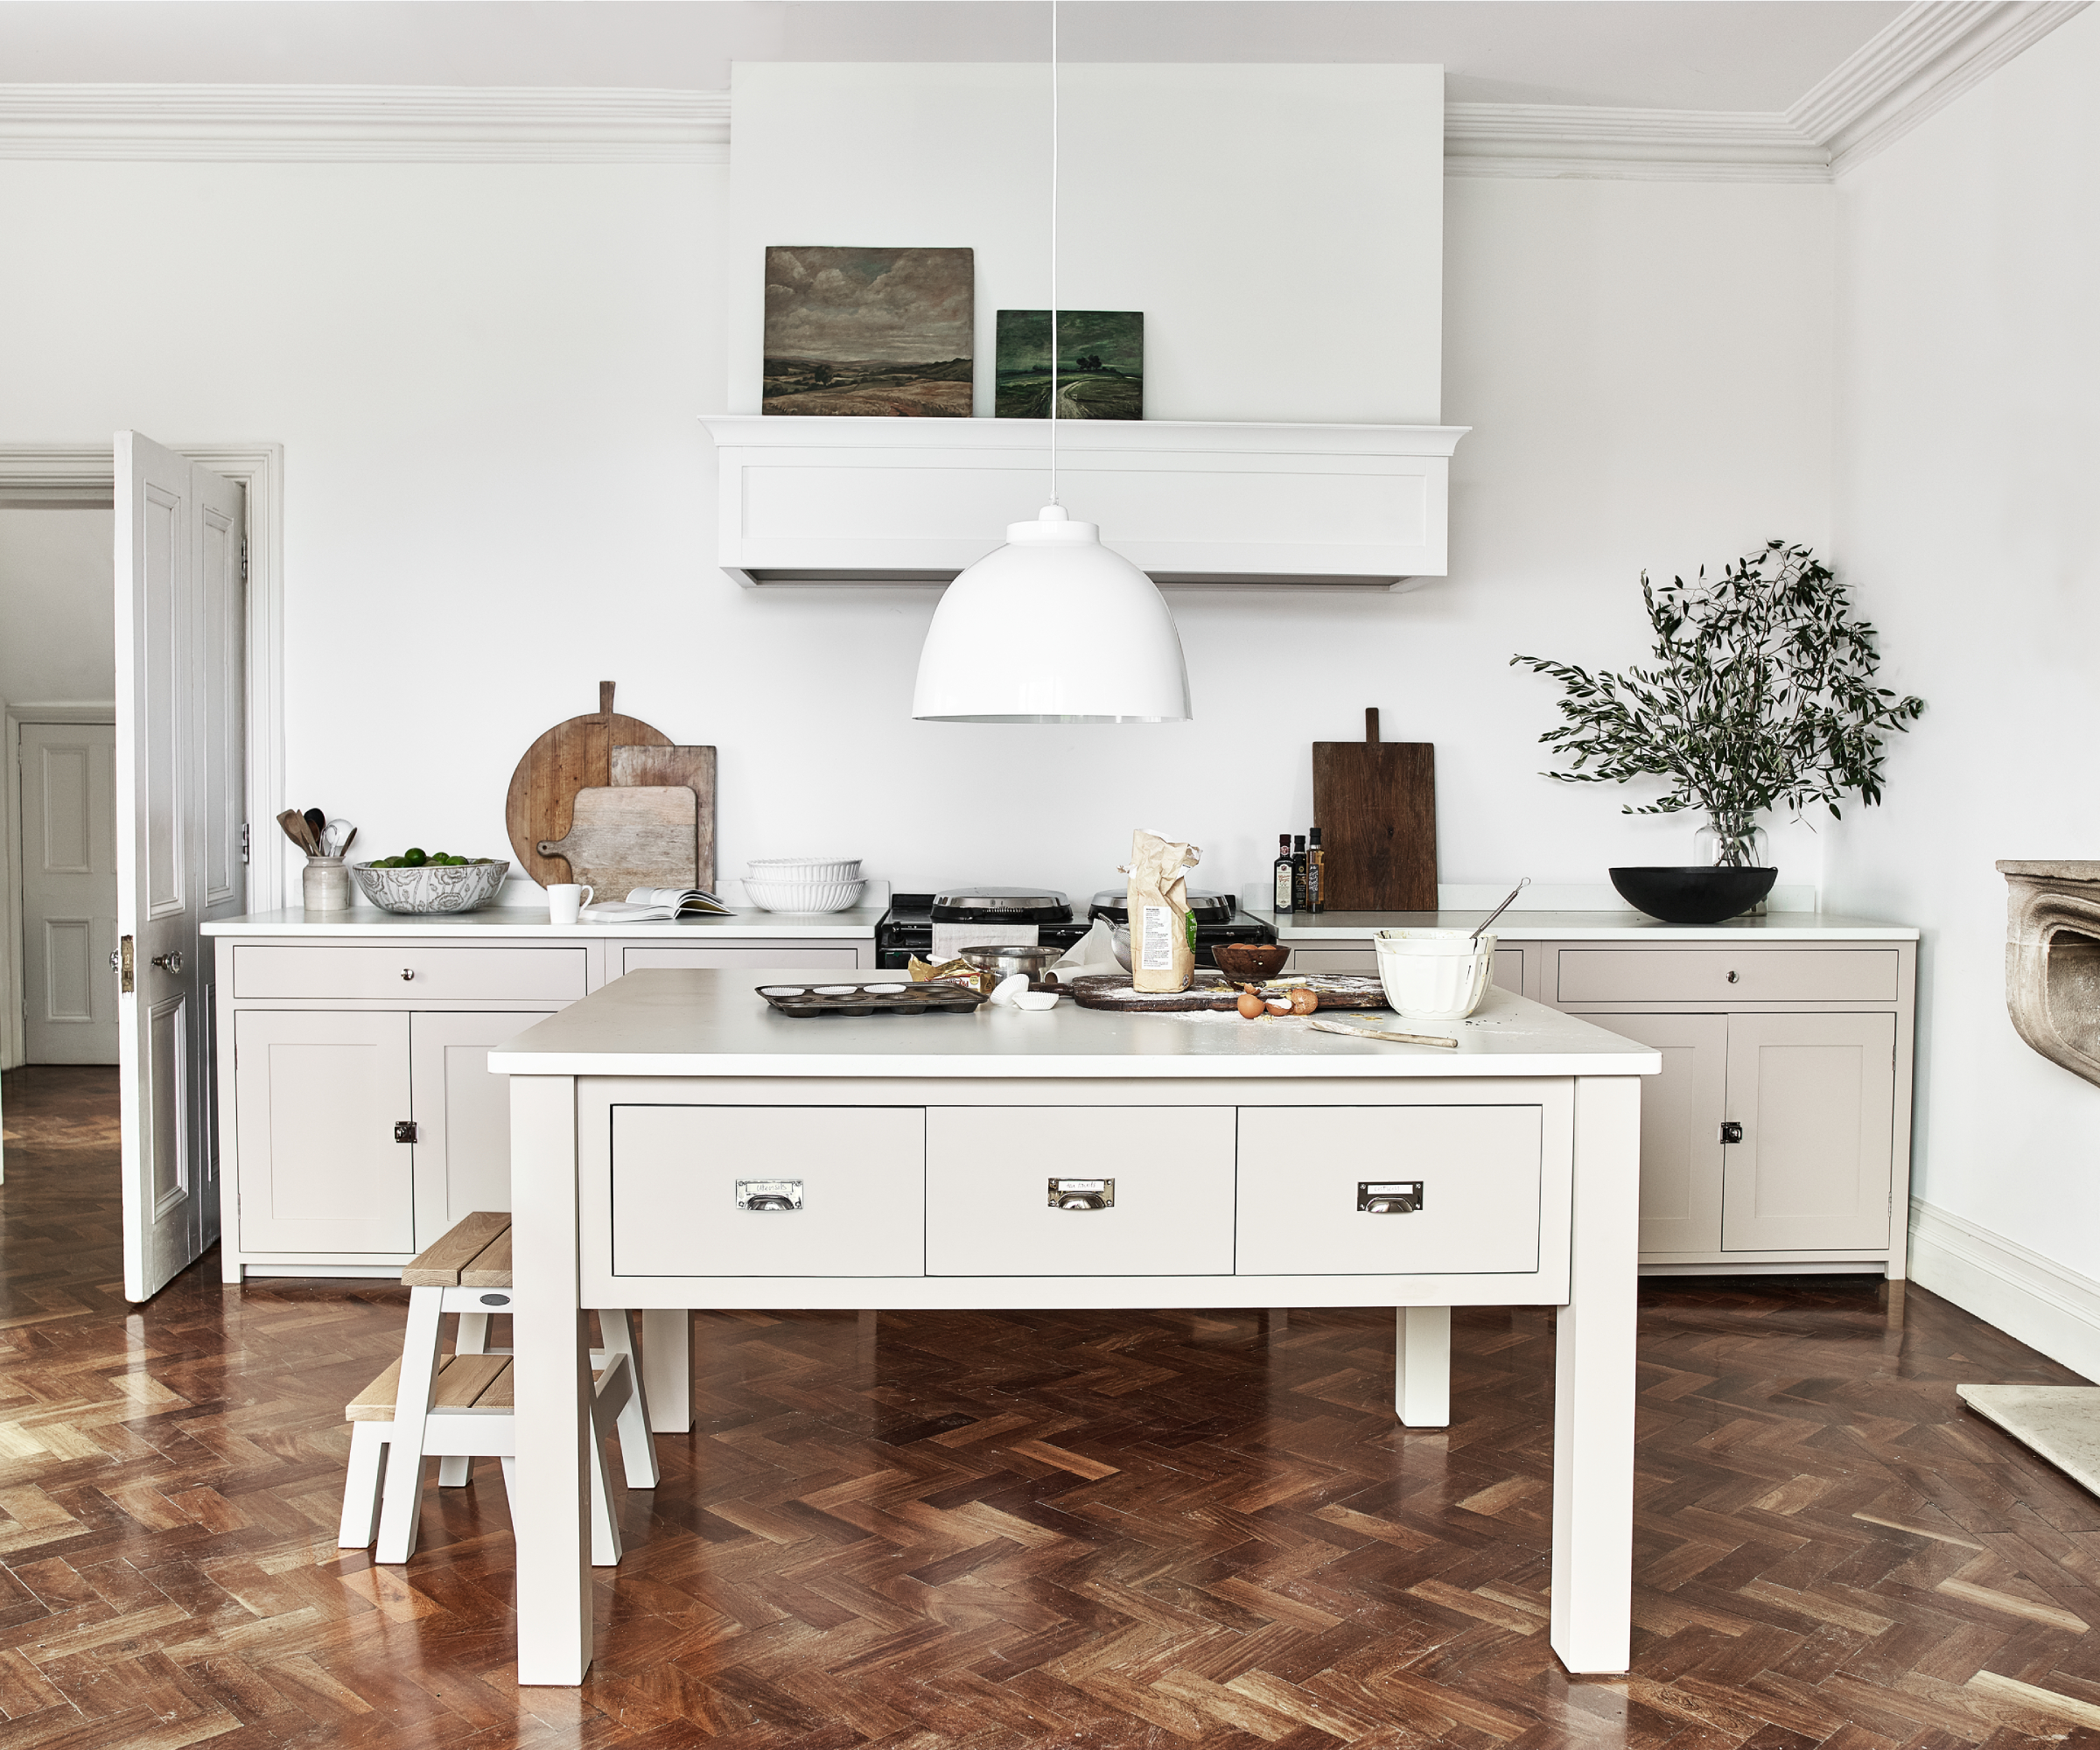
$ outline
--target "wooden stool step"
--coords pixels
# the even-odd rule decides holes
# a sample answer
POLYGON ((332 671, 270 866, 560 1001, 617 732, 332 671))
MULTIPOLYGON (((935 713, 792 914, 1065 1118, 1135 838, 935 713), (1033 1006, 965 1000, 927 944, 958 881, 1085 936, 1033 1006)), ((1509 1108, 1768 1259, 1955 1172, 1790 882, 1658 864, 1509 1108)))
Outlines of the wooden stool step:
MULTIPOLYGON (((439 1356, 431 1410, 451 1413, 514 1413, 514 1397, 509 1375, 512 1357, 500 1354, 456 1354, 446 1353, 439 1356)), ((346 1408, 346 1421, 393 1421, 402 1363, 397 1360, 353 1398, 346 1408)))
POLYGON ((511 1216, 506 1212, 479 1212, 468 1215, 410 1262, 402 1273, 402 1282, 411 1287, 511 1287, 511 1216))

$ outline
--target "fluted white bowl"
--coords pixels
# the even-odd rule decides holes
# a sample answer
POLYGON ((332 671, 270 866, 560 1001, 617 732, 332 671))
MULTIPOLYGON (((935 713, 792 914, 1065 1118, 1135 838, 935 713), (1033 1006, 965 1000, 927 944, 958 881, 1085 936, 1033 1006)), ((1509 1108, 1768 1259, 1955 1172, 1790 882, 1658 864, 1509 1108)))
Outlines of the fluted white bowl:
POLYGON ((862 859, 792 858, 752 859, 747 864, 748 878, 764 882, 800 884, 853 882, 860 879, 862 859))
POLYGON ((860 880, 825 882, 763 880, 747 877, 743 883, 746 899, 758 908, 773 912, 814 914, 834 913, 851 908, 861 898, 865 884, 860 880))

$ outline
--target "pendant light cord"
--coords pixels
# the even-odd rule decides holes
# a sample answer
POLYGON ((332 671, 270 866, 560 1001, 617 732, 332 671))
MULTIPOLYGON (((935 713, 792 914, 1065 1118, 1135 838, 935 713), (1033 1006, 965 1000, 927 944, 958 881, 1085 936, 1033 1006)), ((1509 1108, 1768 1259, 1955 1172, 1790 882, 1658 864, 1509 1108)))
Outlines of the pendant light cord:
POLYGON ((1058 236, 1060 149, 1059 144, 1060 98, 1059 80, 1059 0, 1051 0, 1050 51, 1052 111, 1051 122, 1049 325, 1052 391, 1050 446, 1050 504, 1058 505, 1058 411, 1060 393, 1059 374, 1059 333, 1058 236))

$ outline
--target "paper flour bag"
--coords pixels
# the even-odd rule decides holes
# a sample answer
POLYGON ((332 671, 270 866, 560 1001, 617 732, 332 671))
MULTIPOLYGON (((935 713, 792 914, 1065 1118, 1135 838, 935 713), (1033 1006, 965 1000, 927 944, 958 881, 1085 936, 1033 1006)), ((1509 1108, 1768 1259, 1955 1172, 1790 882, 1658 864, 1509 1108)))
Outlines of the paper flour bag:
POLYGON ((1134 836, 1127 896, 1131 945, 1131 985, 1138 991, 1175 992, 1190 987, 1194 971, 1194 920, 1187 903, 1186 872, 1200 863, 1200 849, 1139 829, 1134 836))

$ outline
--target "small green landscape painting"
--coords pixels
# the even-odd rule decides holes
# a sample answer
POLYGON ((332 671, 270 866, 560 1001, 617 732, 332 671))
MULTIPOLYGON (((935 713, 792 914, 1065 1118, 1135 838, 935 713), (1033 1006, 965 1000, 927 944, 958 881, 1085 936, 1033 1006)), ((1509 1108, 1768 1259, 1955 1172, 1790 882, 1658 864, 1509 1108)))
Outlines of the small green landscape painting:
POLYGON ((763 412, 772 415, 970 417, 972 413, 974 364, 974 251, 966 248, 769 247, 766 252, 763 412))
POLYGON ((1060 311, 1056 371, 1052 370, 1048 311, 1000 311, 997 312, 995 415, 1012 418, 1049 418, 1054 374, 1059 419, 1140 420, 1143 416, 1143 312, 1060 311))

